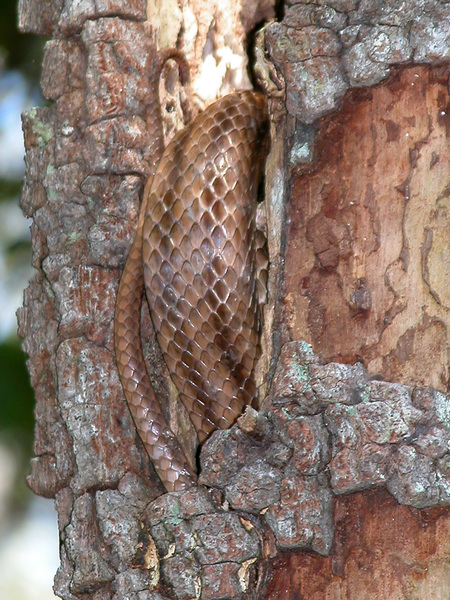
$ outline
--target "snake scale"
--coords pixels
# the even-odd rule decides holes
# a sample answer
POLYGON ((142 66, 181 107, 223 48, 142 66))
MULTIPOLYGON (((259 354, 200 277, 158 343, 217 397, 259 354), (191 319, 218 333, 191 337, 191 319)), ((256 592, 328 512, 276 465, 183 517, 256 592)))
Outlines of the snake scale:
POLYGON ((264 276, 267 265, 264 234, 256 226, 257 191, 266 150, 267 102, 263 93, 248 91, 235 92, 216 101, 178 132, 163 151, 162 144, 163 134, 157 88, 157 80, 163 63, 171 56, 169 51, 154 63, 153 78, 155 100, 150 120, 154 138, 152 151, 155 167, 146 186, 135 239, 130 251, 119 286, 115 318, 115 346, 117 363, 124 392, 139 434, 161 480, 167 491, 183 490, 195 484, 197 477, 165 418, 147 375, 140 340, 140 310, 144 286, 156 335, 171 377, 188 412, 201 444, 216 428, 228 428, 242 412, 244 406, 253 402, 257 395, 253 371, 259 350, 260 309, 265 293, 264 276))

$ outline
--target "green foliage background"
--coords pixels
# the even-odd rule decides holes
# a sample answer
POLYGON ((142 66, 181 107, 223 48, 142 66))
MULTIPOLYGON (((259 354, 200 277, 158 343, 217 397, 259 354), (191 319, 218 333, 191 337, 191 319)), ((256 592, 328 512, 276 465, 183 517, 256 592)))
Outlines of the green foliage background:
MULTIPOLYGON (((29 469, 29 461, 32 451, 32 443, 34 423, 34 399, 25 362, 26 358, 20 348, 20 341, 15 334, 0 343, 0 440, 12 447, 20 466, 15 487, 12 491, 10 501, 11 508, 16 512, 21 510, 26 504, 29 497, 25 484, 25 476, 29 469)), ((17 25, 17 0, 3 0, 0 21, 0 77, 9 70, 20 71, 25 78, 30 91, 35 90, 38 85, 44 40, 34 35, 19 33, 17 25)), ((30 245, 29 240, 20 239, 7 246, 5 259, 9 268, 13 270, 20 260, 30 262, 30 245)), ((4 178, 0 178, 0 202, 19 202, 22 180, 4 178)), ((27 281, 23 281, 23 288, 27 286, 27 281)))

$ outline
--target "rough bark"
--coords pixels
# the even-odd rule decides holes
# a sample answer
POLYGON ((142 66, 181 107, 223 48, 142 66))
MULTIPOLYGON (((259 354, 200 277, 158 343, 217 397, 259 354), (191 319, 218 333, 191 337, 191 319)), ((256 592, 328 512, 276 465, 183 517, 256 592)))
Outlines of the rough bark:
MULTIPOLYGON (((145 126, 149 102, 146 66, 156 48, 177 45, 191 63, 191 89, 180 89, 176 69, 169 65, 162 78, 161 91, 167 138, 180 124, 188 100, 195 111, 225 92, 251 85, 246 72, 245 36, 260 22, 272 16, 272 2, 167 3, 20 0, 21 29, 49 36, 43 63, 42 88, 53 105, 24 114, 27 171, 22 198, 23 212, 32 218, 33 262, 39 273, 28 288, 18 318, 36 398, 35 452, 29 482, 35 493, 56 498, 61 540, 61 566, 55 580, 55 592, 64 599, 129 600, 354 597, 382 597, 447 598, 449 550, 445 534, 450 524, 450 405, 448 395, 448 260, 449 102, 447 66, 450 61, 450 8, 445 2, 352 0, 287 3, 282 21, 271 25, 266 32, 267 50, 286 83, 285 110, 276 115, 271 127, 272 145, 266 171, 266 200, 271 267, 259 379, 262 403, 260 412, 248 411, 230 431, 216 432, 201 450, 201 486, 182 494, 165 494, 137 437, 118 380, 112 344, 114 302, 121 269, 134 233, 140 195, 151 158, 151 134, 145 126)), ((148 315, 144 315, 149 368, 161 399, 171 406, 172 427, 186 431, 152 334, 148 315)))

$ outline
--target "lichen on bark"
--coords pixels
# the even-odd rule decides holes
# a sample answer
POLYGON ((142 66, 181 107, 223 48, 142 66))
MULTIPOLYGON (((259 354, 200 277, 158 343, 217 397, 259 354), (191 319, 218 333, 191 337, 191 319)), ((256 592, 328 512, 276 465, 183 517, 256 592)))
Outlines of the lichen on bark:
MULTIPOLYGON (((21 202, 24 213, 32 219, 33 265, 40 271, 27 289, 19 320, 36 400, 35 454, 28 483, 36 493, 56 499, 61 543, 61 563, 54 589, 63 599, 132 600, 276 598, 283 580, 274 567, 290 563, 289 588, 310 598, 338 598, 346 581, 350 587, 358 555, 365 565, 378 523, 374 505, 415 533, 402 539, 401 555, 439 580, 439 565, 450 555, 443 542, 450 499, 448 377, 445 351, 448 305, 443 269, 448 228, 445 155, 441 147, 449 128, 446 66, 450 56, 448 3, 354 1, 286 2, 283 19, 266 30, 266 49, 286 80, 286 114, 272 126, 272 151, 266 176, 269 247, 272 265, 259 381, 267 392, 259 412, 249 410, 230 431, 216 432, 201 451, 201 486, 184 493, 165 495, 136 433, 123 397, 114 362, 111 324, 120 272, 134 233, 142 188, 151 160, 152 137, 146 126, 149 95, 146 66, 154 51, 154 36, 163 48, 178 42, 192 64, 192 89, 180 91, 169 68, 162 81, 163 107, 179 107, 189 94, 194 113, 216 96, 249 84, 244 38, 260 22, 273 16, 273 3, 181 3, 170 20, 157 3, 112 1, 20 0, 20 28, 53 38, 46 43, 41 86, 52 105, 23 115, 27 169, 21 202), (389 301, 383 304, 373 285, 383 230, 374 226, 382 216, 376 184, 398 170, 394 193, 403 208, 398 222, 385 217, 387 230, 398 232, 384 277, 389 301), (413 272, 421 277, 421 294, 434 308, 409 326, 403 300, 413 287, 406 277, 413 272), (422 182, 432 181, 436 207, 428 210, 423 237, 414 236, 422 182), (352 178, 361 180, 365 187, 355 209, 346 205, 352 178), (382 339, 393 329, 393 346, 358 346, 362 334, 382 339), (378 178, 359 164, 373 170, 389 145, 398 149, 381 165, 378 178), (411 552, 419 531, 429 554, 422 558, 411 552), (402 97, 389 117, 380 110, 402 97), (327 163, 333 153, 345 163, 327 163), (320 179, 319 166, 324 167, 328 180, 320 179), (421 345, 434 350, 421 357, 421 345), (366 221, 372 238, 360 229, 366 221), (364 257, 375 260, 369 272, 364 257)), ((147 316, 144 329, 151 339, 147 346, 151 374, 159 395, 169 404, 171 394, 147 316)), ((384 522, 378 546, 386 557, 396 543, 384 522)), ((408 572, 405 581, 419 591, 427 588, 408 572)), ((166 135, 177 127, 176 119, 168 113, 166 135)), ((374 598, 369 580, 359 597, 374 598)))

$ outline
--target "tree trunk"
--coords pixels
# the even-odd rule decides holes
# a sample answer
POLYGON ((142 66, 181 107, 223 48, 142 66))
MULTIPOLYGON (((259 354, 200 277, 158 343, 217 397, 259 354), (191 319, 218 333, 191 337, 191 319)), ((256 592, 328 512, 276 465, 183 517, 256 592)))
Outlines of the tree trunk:
MULTIPOLYGON (((273 1, 237 2, 92 2, 20 0, 19 10, 21 30, 49 36, 43 62, 42 89, 53 105, 24 114, 27 171, 21 200, 24 213, 32 218, 33 263, 39 272, 27 289, 18 320, 36 399, 35 455, 28 484, 38 494, 56 499, 61 541, 61 564, 54 587, 61 599, 130 600, 353 598, 447 598, 449 586, 450 424, 448 341, 450 315, 449 258, 449 155, 450 105, 448 87, 450 8, 445 2, 348 0, 287 3, 281 20, 265 29, 266 51, 285 83, 285 102, 272 104, 271 151, 266 167, 265 197, 270 265, 268 303, 264 312, 263 354, 258 367, 261 411, 248 410, 230 430, 215 432, 202 448, 200 485, 186 492, 165 494, 133 426, 118 377, 113 350, 113 316, 118 280, 133 237, 143 184, 152 164, 152 132, 146 126, 151 101, 147 75, 156 50, 177 46, 190 63, 191 86, 181 87, 176 64, 167 64, 159 86, 167 141, 182 124, 187 106, 194 113, 229 91, 250 87, 245 49, 255 27, 273 16, 273 1)), ((171 427, 183 434, 192 453, 196 447, 171 385, 147 314, 142 315, 148 368, 159 397, 168 405, 171 427)))

